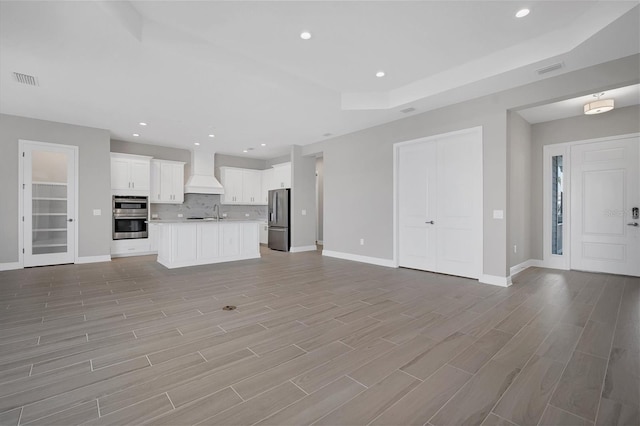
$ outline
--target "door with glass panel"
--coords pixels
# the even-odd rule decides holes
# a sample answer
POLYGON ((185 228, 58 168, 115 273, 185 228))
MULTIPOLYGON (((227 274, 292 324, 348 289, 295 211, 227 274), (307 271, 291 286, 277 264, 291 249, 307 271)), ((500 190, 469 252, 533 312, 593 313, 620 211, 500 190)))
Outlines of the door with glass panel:
POLYGON ((76 179, 75 174, 76 148, 62 145, 21 141, 23 197, 23 231, 24 267, 72 263, 75 259, 75 234, 76 230, 75 213, 75 191, 76 179))

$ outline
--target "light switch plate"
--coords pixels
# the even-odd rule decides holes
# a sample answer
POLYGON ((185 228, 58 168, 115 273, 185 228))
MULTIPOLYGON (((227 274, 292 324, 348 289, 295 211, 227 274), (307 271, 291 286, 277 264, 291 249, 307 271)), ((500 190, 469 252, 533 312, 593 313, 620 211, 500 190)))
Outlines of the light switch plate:
POLYGON ((504 211, 502 210, 493 210, 493 218, 496 219, 504 219, 504 211))
POLYGON ((101 216, 101 209, 93 209, 93 215, 96 216, 101 216))
POLYGON ((304 208, 301 213, 303 216, 307 214, 307 212, 304 208))
POLYGON ((251 215, 249 213, 245 213, 245 217, 249 217, 251 215))
POLYGON ((179 218, 182 218, 183 216, 184 215, 180 213, 176 216, 179 218))
POLYGON ((156 219, 158 218, 158 214, 153 214, 151 215, 152 219, 156 219))

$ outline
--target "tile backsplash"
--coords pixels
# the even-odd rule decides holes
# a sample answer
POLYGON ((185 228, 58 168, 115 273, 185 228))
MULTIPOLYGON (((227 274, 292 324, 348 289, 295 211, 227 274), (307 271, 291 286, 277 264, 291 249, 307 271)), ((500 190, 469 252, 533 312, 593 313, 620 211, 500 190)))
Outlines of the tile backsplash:
POLYGON ((220 214, 226 213, 228 219, 245 219, 266 220, 267 216, 267 206, 246 205, 224 205, 220 204, 220 195, 204 194, 185 194, 185 199, 183 204, 150 204, 151 215, 157 214, 159 219, 173 219, 178 218, 178 214, 182 214, 184 218, 193 217, 213 217, 213 213, 214 205, 219 204, 220 214))

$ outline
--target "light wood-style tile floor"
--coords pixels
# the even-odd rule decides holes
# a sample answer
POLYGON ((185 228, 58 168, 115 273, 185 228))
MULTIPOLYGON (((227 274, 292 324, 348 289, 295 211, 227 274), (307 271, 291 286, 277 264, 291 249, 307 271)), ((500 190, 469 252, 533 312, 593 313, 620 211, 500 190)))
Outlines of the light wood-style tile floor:
POLYGON ((0 272, 0 425, 148 424, 275 425, 295 424, 342 425, 623 425, 640 425, 640 278, 530 268, 519 275, 511 288, 490 287, 471 280, 404 269, 392 269, 328 258, 314 252, 291 254, 264 250, 261 259, 167 271, 151 257, 126 258, 98 264, 57 266, 0 272), (224 305, 237 305, 236 311, 222 311, 224 305))

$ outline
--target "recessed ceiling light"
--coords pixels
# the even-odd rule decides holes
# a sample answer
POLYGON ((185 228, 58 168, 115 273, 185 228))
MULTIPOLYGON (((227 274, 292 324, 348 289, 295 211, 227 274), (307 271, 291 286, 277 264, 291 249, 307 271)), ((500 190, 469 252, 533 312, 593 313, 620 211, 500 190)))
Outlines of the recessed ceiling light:
POLYGON ((300 35, 300 38, 304 40, 308 40, 312 37, 311 33, 307 31, 303 31, 300 35))
POLYGON ((245 149, 245 150, 242 151, 245 153, 247 153, 249 151, 245 149))
POLYGON ((200 144, 201 143, 195 142, 194 145, 199 146, 200 144))
POLYGON ((135 137, 139 137, 140 135, 136 133, 134 133, 133 136, 135 137))
POLYGON ((383 77, 385 76, 385 72, 383 71, 379 71, 376 73, 376 77, 383 77))
POLYGON ((266 143, 261 143, 261 147, 262 145, 263 147, 267 145, 266 143))
POLYGON ((143 126, 147 126, 147 123, 145 122, 139 122, 139 125, 143 126))
POLYGON ((530 10, 526 8, 524 8, 520 10, 514 15, 518 18, 522 18, 526 16, 530 13, 530 10))
POLYGON ((208 135, 210 138, 214 138, 216 136, 214 134, 210 134, 208 135))

